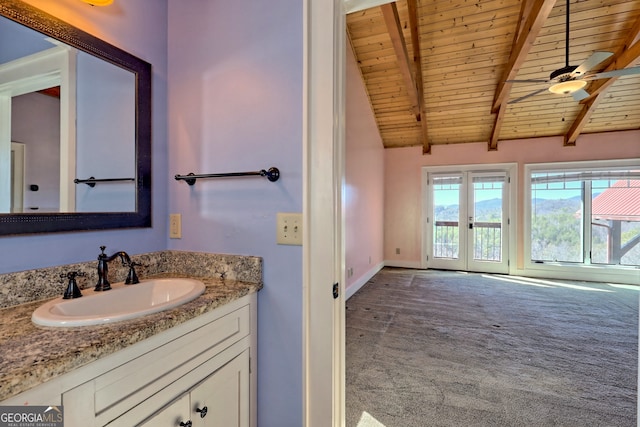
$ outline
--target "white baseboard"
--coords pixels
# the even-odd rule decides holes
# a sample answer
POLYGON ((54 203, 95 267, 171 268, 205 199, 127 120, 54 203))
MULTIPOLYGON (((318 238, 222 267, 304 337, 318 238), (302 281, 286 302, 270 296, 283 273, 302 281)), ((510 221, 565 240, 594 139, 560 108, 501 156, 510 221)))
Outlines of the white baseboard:
MULTIPOLYGON (((563 265, 554 265, 550 264, 529 266, 524 269, 519 269, 512 267, 508 274, 515 277, 520 276, 552 279, 592 281, 598 282, 637 285, 639 284, 640 270, 631 268, 625 269, 616 269, 604 267, 578 267, 563 265)), ((364 285, 369 279, 384 267, 392 267, 424 270, 429 268, 423 267, 419 261, 385 260, 348 288, 346 292, 348 298, 364 285)))
POLYGON ((621 284, 638 285, 640 277, 640 270, 636 269, 619 269, 603 267, 573 266, 551 265, 548 264, 539 266, 529 267, 521 270, 515 269, 508 273, 513 276, 519 276, 550 279, 572 280, 621 284))
POLYGON ((346 288, 345 293, 345 301, 347 300, 361 288, 376 274, 385 266, 384 262, 378 264, 368 271, 356 281, 346 288))
POLYGON ((384 262, 384 266, 391 267, 407 268, 414 269, 423 269, 422 265, 421 265, 420 261, 404 261, 392 260, 388 260, 384 262))

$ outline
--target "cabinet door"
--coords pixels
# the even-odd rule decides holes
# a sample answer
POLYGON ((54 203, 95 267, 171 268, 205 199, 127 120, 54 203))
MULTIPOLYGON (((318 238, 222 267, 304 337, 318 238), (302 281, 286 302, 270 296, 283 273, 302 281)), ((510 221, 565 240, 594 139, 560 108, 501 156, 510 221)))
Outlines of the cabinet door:
POLYGON ((162 409, 152 417, 141 424, 139 424, 139 427, 177 427, 181 425, 187 425, 189 418, 189 405, 190 397, 188 393, 185 394, 162 409))
POLYGON ((249 427, 249 351, 246 350, 215 372, 201 383, 191 390, 191 418, 194 427, 249 427), (206 406, 206 415, 202 417, 202 413, 206 406))

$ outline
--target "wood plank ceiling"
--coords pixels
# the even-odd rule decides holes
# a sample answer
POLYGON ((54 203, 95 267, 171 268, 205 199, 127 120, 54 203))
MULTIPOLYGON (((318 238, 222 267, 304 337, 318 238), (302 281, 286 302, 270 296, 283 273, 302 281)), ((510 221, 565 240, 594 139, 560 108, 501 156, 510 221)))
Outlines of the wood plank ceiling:
MULTIPOLYGON (((547 91, 549 83, 503 83, 513 79, 548 79, 551 72, 565 66, 566 0, 402 0, 347 14, 348 37, 359 65, 385 148, 422 145, 424 153, 429 153, 432 146, 442 144, 486 142, 489 150, 497 149, 501 140, 563 135, 566 145, 574 145, 580 134, 621 130, 640 129, 640 74, 591 81, 585 88, 592 96, 579 102, 568 95, 557 95, 547 91), (514 100, 540 89, 540 93, 518 102, 514 100)), ((607 51, 615 54, 592 70, 599 71, 640 66, 640 0, 570 0, 569 65, 579 65, 595 51, 607 51)))

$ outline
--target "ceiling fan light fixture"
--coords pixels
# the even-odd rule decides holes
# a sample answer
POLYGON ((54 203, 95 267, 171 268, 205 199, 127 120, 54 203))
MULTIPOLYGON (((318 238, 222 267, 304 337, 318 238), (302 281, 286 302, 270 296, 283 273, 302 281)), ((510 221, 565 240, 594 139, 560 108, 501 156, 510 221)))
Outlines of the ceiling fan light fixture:
POLYGON ((549 91, 555 94, 566 95, 571 94, 579 90, 584 88, 587 84, 587 82, 583 80, 570 80, 566 81, 560 82, 549 87, 549 91))

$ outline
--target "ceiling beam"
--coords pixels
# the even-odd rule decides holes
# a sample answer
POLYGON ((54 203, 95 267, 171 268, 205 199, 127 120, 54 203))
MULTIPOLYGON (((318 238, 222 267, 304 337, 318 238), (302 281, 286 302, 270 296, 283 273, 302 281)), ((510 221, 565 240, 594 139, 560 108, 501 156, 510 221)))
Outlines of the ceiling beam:
MULTIPOLYGON (((505 103, 500 103, 495 114, 494 122, 488 144, 488 151, 497 151, 498 140, 502 124, 503 124, 505 112, 507 107, 505 103)), ((530 13, 533 2, 532 0, 523 0, 520 10, 520 14, 514 35, 511 50, 513 52, 523 28, 525 19, 530 13)), ((511 83, 506 83, 505 89, 507 94, 511 89, 511 83)))
MULTIPOLYGON (((590 119, 598 104, 604 94, 609 87, 615 83, 617 77, 612 78, 596 80, 591 83, 588 90, 590 97, 581 101, 583 105, 581 110, 569 129, 564 138, 564 146, 575 146, 578 137, 590 119)), ((637 40, 640 33, 640 17, 638 17, 631 30, 628 34, 623 45, 610 60, 610 64, 606 67, 605 71, 610 71, 625 68, 634 64, 640 57, 640 40, 637 40)))
POLYGON ((416 118, 416 120, 420 120, 419 101, 417 91, 417 87, 414 79, 409 60, 407 50, 397 9, 397 4, 394 2, 380 6, 383 16, 396 56, 399 69, 406 87, 410 102, 412 111, 416 118))
POLYGON ((555 4, 556 0, 529 0, 522 3, 520 15, 514 36, 514 40, 511 51, 511 55, 508 62, 502 78, 498 83, 491 112, 495 114, 495 119, 491 134, 488 143, 488 150, 491 151, 497 150, 498 141, 507 106, 506 102, 509 96, 513 84, 506 81, 515 79, 520 68, 524 62, 539 33, 555 4))
POLYGON ((495 119, 488 145, 488 151, 495 151, 497 150, 499 134, 504 120, 504 116, 507 108, 506 104, 501 104, 498 109, 498 111, 495 115, 495 119))
MULTIPOLYGON (((639 15, 632 29, 627 35, 625 42, 609 60, 609 64, 604 71, 610 71, 629 67, 635 63, 640 57, 640 40, 636 40, 640 34, 640 17, 639 15)), ((587 89, 590 94, 590 98, 594 97, 605 90, 615 82, 617 78, 593 80, 587 89)), ((585 104, 590 100, 588 98, 580 102, 585 104)))
POLYGON ((586 124, 587 124, 592 114, 595 110, 601 98, 602 93, 601 93, 595 97, 590 98, 589 102, 585 104, 572 124, 569 130, 565 135, 564 140, 564 146, 575 146, 577 138, 586 124))
POLYGON ((516 33, 517 41, 513 48, 505 70, 496 90, 493 103, 492 112, 497 112, 500 105, 504 104, 510 92, 511 84, 505 81, 515 79, 520 67, 524 62, 539 33, 555 4, 556 0, 533 0, 530 6, 522 6, 530 9, 526 16, 525 22, 520 32, 516 33))
POLYGON ((418 18, 418 11, 417 0, 407 0, 408 12, 413 54, 413 61, 415 73, 415 80, 418 100, 421 125, 422 138, 423 154, 431 154, 431 146, 429 138, 424 99, 424 85, 422 69, 420 42, 418 30, 419 25, 418 18))

